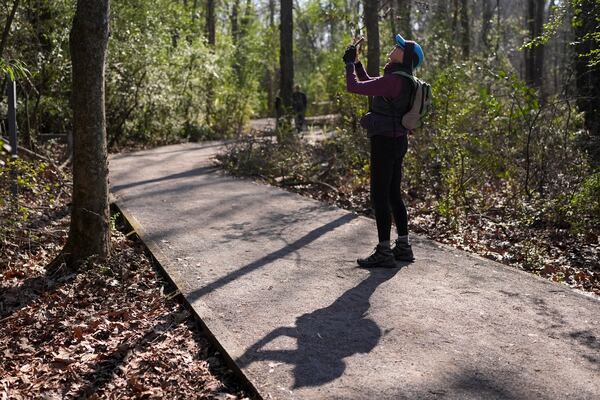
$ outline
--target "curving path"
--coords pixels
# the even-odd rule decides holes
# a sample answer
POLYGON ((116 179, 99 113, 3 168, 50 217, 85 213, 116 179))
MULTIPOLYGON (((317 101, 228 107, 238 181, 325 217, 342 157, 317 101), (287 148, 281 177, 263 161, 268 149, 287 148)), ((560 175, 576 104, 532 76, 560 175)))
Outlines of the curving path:
POLYGON ((222 148, 218 142, 169 146, 136 153, 116 155, 110 158, 111 191, 116 202, 230 358, 265 399, 600 399, 600 301, 520 271, 417 237, 413 239, 417 262, 391 270, 365 270, 357 268, 354 259, 370 251, 375 241, 374 221, 273 187, 227 176, 212 165, 211 157, 222 148))

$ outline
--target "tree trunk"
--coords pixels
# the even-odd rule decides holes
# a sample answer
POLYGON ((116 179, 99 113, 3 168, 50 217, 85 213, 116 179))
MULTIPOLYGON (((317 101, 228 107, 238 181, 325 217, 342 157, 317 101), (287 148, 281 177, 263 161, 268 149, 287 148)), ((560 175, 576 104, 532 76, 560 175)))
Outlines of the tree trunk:
MULTIPOLYGON (((543 89, 543 76, 544 54, 544 45, 537 45, 536 47, 525 49, 525 80, 530 87, 538 88, 541 92, 543 89)), ((539 36, 543 33, 545 0, 528 0, 527 5, 527 23, 529 34, 529 41, 539 36)))
MULTIPOLYGON (((535 63, 534 70, 535 74, 534 83, 535 87, 539 88, 542 99, 544 96, 544 65, 545 45, 540 45, 535 47, 534 52, 535 63)), ((546 0, 536 0, 535 17, 535 36, 541 36, 543 33, 545 18, 545 10, 546 0)))
POLYGON ((3 59, 4 55, 4 51, 8 41, 8 37, 10 32, 10 28, 14 19, 20 0, 15 0, 11 11, 7 18, 3 32, 2 37, 0 44, 0 59, 3 59))
POLYGON ((231 28, 232 40, 235 46, 239 39, 239 20, 238 18, 239 16, 240 0, 233 0, 233 2, 231 14, 231 28))
POLYGON ((366 29, 367 37, 367 73, 371 76, 378 76, 380 67, 380 49, 379 26, 379 18, 378 14, 379 6, 379 0, 364 0, 364 25, 366 29))
POLYGON ((461 28, 461 46, 463 57, 463 59, 468 59, 470 55, 470 28, 468 10, 468 0, 461 0, 460 14, 461 28))
POLYGON ((493 15, 492 0, 483 0, 482 9, 482 21, 481 40, 483 49, 486 54, 489 53, 490 47, 490 43, 489 36, 491 28, 492 21, 493 15))
POLYGON ((498 56, 499 50, 501 39, 502 41, 501 33, 502 35, 501 14, 501 4, 500 0, 496 0, 496 36, 495 49, 494 53, 496 59, 498 56))
POLYGON ((68 241, 65 251, 69 264, 74 265, 95 254, 103 260, 109 256, 110 246, 108 187, 108 172, 105 119, 105 64, 109 33, 109 0, 78 0, 69 42, 72 62, 73 153, 73 192, 71 221, 68 241))
POLYGON ((275 25, 275 0, 269 0, 268 6, 269 8, 269 26, 272 27, 275 25))
POLYGON ((398 19, 397 14, 397 9, 396 11, 397 6, 394 1, 392 1, 391 6, 389 10, 389 17, 390 27, 392 35, 394 35, 398 33, 397 20, 398 19))
MULTIPOLYGON (((207 39, 207 43, 211 51, 213 51, 216 44, 216 34, 215 11, 215 0, 207 0, 206 7, 206 17, 205 34, 207 39)), ((206 107, 205 122, 209 127, 212 123, 214 91, 213 88, 213 80, 210 76, 206 83, 206 107)))
POLYGON ((592 167, 596 169, 600 168, 600 64, 589 65, 595 56, 598 60, 598 55, 589 54, 593 51, 600 51, 599 40, 589 36, 599 31, 596 19, 600 12, 600 2, 593 0, 580 0, 576 7, 573 27, 576 39, 575 51, 579 57, 574 57, 575 62, 576 80, 578 94, 577 105, 584 114, 584 121, 585 127, 589 133, 589 138, 586 142, 586 147, 592 167))
POLYGON ((451 32, 458 32, 459 26, 459 13, 460 9, 459 0, 453 0, 453 4, 452 9, 453 9, 452 20, 451 32))
POLYGON ((286 108, 290 108, 293 88, 294 76, 293 51, 293 5, 292 0, 281 0, 280 9, 280 69, 281 73, 280 86, 280 96, 286 108))
POLYGON ((207 7, 206 12, 206 35, 209 46, 215 46, 216 42, 216 34, 215 11, 215 0, 207 0, 206 7, 207 7))
MULTIPOLYGON (((268 103, 269 115, 274 115, 275 90, 276 84, 274 81, 275 79, 275 75, 274 71, 276 68, 274 64, 273 65, 270 59, 269 64, 269 68, 265 68, 265 79, 267 83, 268 95, 268 103)), ((275 17, 276 7, 275 0, 269 0, 268 6, 269 12, 269 29, 270 34, 274 34, 275 30, 275 17)))
POLYGON ((407 38, 411 38, 412 33, 411 30, 411 0, 396 0, 397 11, 396 12, 397 26, 398 32, 394 31, 393 34, 400 33, 403 37, 407 38))

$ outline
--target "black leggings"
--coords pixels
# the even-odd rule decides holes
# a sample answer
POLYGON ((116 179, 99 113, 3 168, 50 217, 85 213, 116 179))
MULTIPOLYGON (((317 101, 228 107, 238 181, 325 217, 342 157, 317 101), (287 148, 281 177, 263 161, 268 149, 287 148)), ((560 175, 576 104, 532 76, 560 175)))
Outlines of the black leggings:
POLYGON ((408 228, 407 211, 401 195, 402 162, 408 148, 408 139, 406 135, 396 138, 377 135, 371 138, 371 183, 371 200, 376 219, 379 242, 390 241, 391 221, 391 213, 393 214, 399 236, 408 235, 408 228))

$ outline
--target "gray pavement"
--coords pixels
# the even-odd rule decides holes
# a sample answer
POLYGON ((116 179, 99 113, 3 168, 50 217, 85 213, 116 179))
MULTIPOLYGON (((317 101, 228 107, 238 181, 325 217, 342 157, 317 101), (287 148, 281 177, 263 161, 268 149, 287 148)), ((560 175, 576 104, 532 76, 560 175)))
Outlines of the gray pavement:
POLYGON ((211 158, 221 147, 216 143, 178 145, 110 157, 111 190, 119 206, 218 341, 264 399, 600 399, 600 301, 563 286, 413 235, 416 262, 389 270, 366 270, 355 267, 355 259, 371 251, 376 239, 374 221, 279 189, 228 176, 212 166, 211 158))

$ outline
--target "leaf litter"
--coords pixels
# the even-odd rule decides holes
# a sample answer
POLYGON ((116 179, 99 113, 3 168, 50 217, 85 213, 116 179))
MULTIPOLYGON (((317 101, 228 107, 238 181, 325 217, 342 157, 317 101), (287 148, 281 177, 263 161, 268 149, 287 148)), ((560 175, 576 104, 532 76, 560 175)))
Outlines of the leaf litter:
POLYGON ((0 216, 3 222, 0 239, 0 399, 69 399, 73 398, 106 399, 120 398, 239 399, 250 398, 249 391, 227 366, 220 354, 211 345, 188 310, 171 295, 175 291, 157 272, 141 243, 117 231, 112 234, 112 255, 106 263, 86 262, 77 272, 59 271, 50 276, 44 268, 59 252, 68 237, 69 209, 67 204, 70 176, 48 166, 34 187, 21 190, 19 203, 27 206, 27 217, 17 211, 11 202, 0 203, 0 216), (52 187, 52 192, 40 194, 38 186, 52 187), (59 180, 67 185, 54 185, 59 180))

